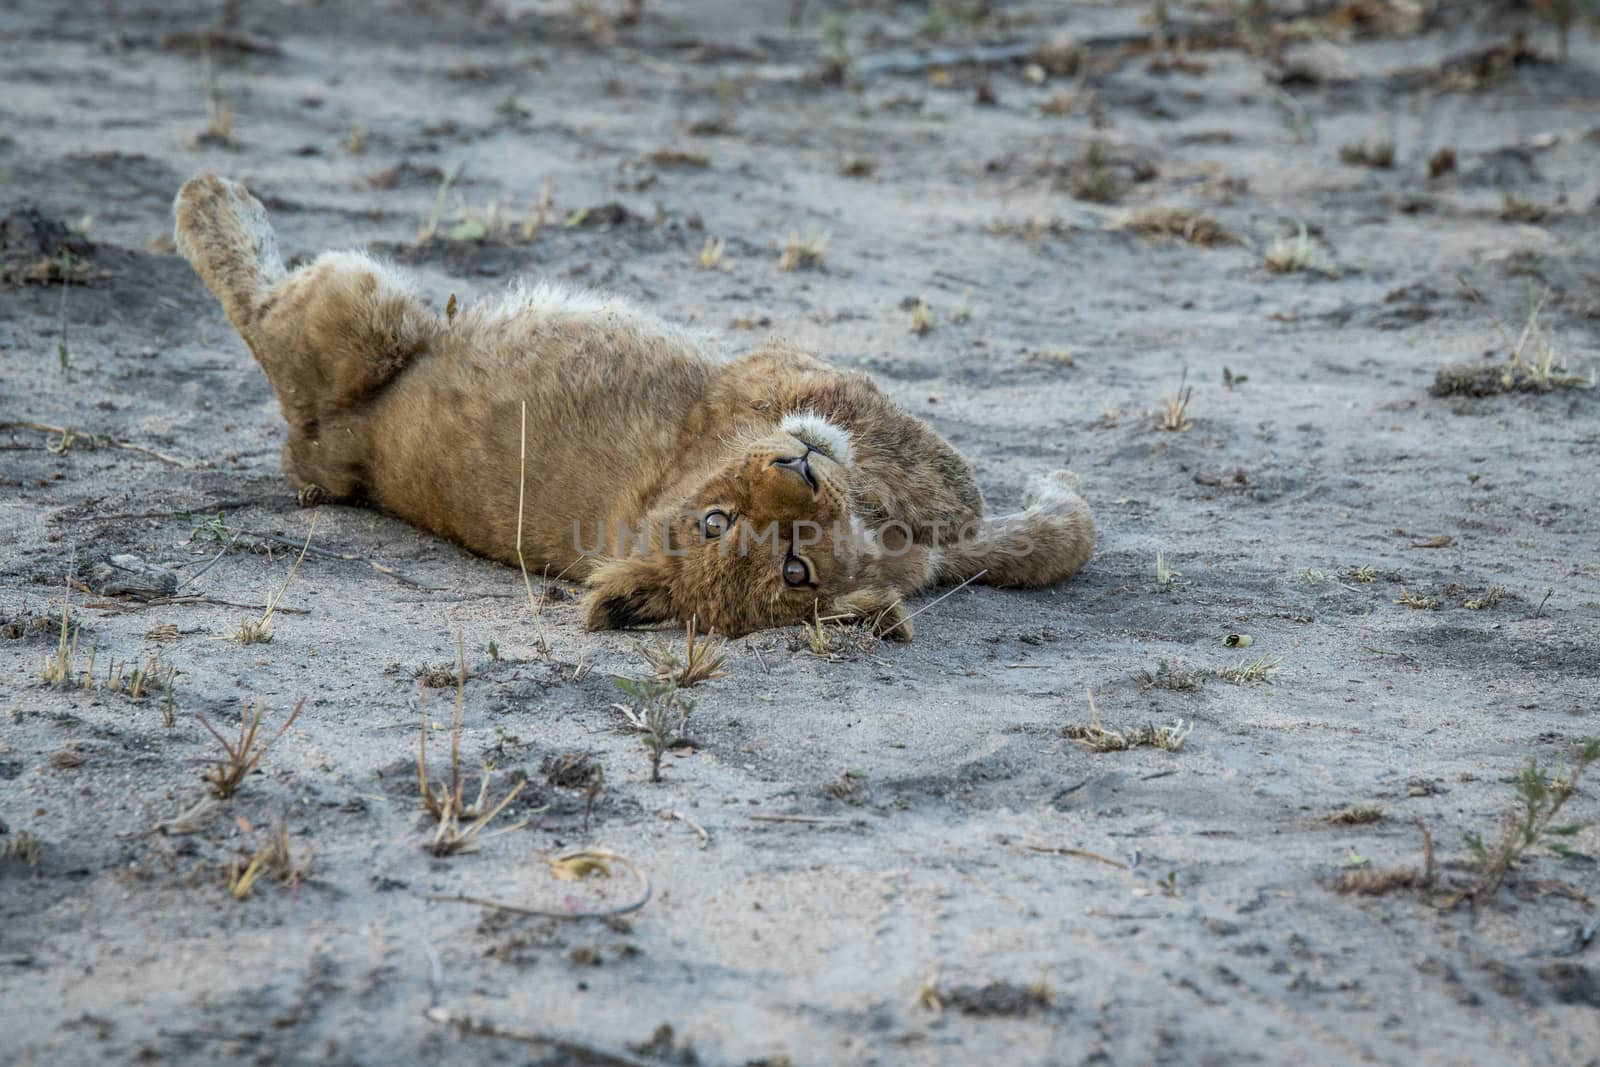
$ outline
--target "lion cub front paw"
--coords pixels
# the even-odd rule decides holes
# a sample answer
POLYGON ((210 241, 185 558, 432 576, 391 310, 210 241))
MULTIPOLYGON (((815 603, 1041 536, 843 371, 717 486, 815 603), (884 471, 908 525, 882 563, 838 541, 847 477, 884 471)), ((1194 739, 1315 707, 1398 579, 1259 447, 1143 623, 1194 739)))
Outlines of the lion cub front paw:
POLYGON ((313 484, 307 484, 299 489, 297 496, 298 506, 302 508, 313 508, 333 501, 332 494, 320 486, 313 484))

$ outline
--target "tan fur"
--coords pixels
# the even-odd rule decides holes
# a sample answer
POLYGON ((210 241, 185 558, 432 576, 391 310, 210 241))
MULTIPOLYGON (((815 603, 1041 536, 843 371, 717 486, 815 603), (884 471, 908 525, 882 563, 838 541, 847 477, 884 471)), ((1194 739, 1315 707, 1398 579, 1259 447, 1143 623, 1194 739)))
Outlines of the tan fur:
POLYGON ((447 322, 426 310, 406 277, 360 252, 330 252, 286 276, 265 211, 242 185, 209 174, 186 182, 175 203, 177 245, 218 299, 267 374, 289 428, 283 470, 303 500, 368 503, 491 558, 515 564, 521 416, 526 403, 527 451, 522 551, 529 568, 587 581, 585 623, 596 630, 695 617, 701 628, 735 636, 823 615, 868 620, 885 636, 910 639, 902 598, 934 584, 973 577, 1002 586, 1037 586, 1068 578, 1093 550, 1090 514, 1067 471, 1038 482, 1021 513, 987 520, 969 465, 927 425, 893 405, 865 375, 839 371, 777 341, 730 363, 713 359, 697 338, 615 298, 565 292, 554 287, 514 288, 498 306, 470 308, 447 322), (707 514, 716 509, 731 518, 720 537, 707 536, 707 514), (805 564, 803 584, 784 580, 791 556, 805 564))

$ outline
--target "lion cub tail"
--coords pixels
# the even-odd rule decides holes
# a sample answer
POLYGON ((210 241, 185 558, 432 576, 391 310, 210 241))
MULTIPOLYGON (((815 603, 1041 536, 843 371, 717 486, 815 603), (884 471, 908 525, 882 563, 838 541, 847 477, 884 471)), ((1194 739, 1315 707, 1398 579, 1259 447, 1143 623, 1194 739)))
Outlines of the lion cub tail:
POLYGON ((940 544, 935 554, 937 582, 946 583, 966 580, 981 573, 984 584, 1005 587, 1035 587, 1049 585, 1072 577, 1093 554, 1094 534, 1091 509, 1079 493, 1079 481, 1073 472, 1058 469, 1033 479, 1024 498, 1024 510, 1015 514, 983 519, 975 529, 964 528, 953 538, 940 544))
POLYGON ((247 341, 251 341, 269 294, 285 278, 285 269, 278 250, 276 236, 262 204, 241 184, 208 172, 192 178, 182 186, 174 202, 175 244, 223 306, 231 322, 247 341))

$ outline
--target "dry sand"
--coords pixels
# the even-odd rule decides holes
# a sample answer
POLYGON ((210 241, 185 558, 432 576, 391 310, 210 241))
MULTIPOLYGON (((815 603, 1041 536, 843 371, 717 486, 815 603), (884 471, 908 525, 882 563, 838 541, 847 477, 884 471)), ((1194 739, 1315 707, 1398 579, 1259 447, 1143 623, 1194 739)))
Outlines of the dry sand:
MULTIPOLYGON (((791 30, 788 0, 650 0, 638 26, 574 17, 570 4, 244 4, 221 35, 216 4, 0 2, 0 187, 7 275, 0 294, 0 802, 0 1060, 10 1063, 142 1062, 935 1063, 1595 1063, 1600 1050, 1595 828, 1529 851, 1492 897, 1438 906, 1474 878, 1467 834, 1491 836, 1529 759, 1555 768, 1594 732, 1600 665, 1600 409, 1594 389, 1438 398, 1429 389, 1445 364, 1499 365, 1540 295, 1542 334, 1581 377, 1600 363, 1600 48, 1579 31, 1565 61, 1543 23, 1454 2, 1416 29, 1387 20, 1284 44, 1280 61, 1230 44, 1175 54, 1134 51, 1150 5, 1013 2, 976 29, 951 19, 946 47, 1078 38, 1085 54, 897 74, 868 59, 924 46, 925 5, 880 3, 848 20, 843 44, 862 87, 818 79, 831 51, 817 2, 791 30), (742 348, 775 331, 874 377, 972 457, 993 508, 1013 507, 1030 472, 1071 465, 1097 510, 1100 552, 1077 580, 1046 592, 965 589, 919 617, 916 643, 813 655, 795 632, 731 642, 727 676, 695 688, 690 737, 655 784, 611 678, 645 674, 636 635, 583 633, 570 598, 551 596, 541 656, 518 576, 367 510, 322 508, 313 549, 284 594, 269 645, 226 640, 286 579, 309 522, 278 474, 282 426, 264 377, 165 235, 174 190, 202 168, 242 178, 266 200, 289 255, 367 245, 414 269, 433 305, 491 297, 519 273, 613 288, 742 348), (453 665, 457 630, 467 645, 462 762, 529 783, 476 853, 435 859, 416 784, 418 722, 428 720, 434 770, 447 763, 451 686, 419 690, 417 672, 453 665), (276 727, 302 696, 307 708, 231 800, 195 809, 215 746, 198 715, 228 731, 252 700, 276 727), (168 728, 162 697, 46 686, 63 599, 78 628, 77 669, 158 657, 177 672, 168 728), (461 893, 566 913, 627 904, 638 887, 628 874, 559 882, 541 853, 613 849, 650 878, 653 899, 622 920, 543 920, 426 899, 461 893), (210 599, 154 604, 104 595, 96 564, 122 553, 190 580, 237 531, 235 547, 180 590, 210 599), (1090 721, 1088 690, 1106 727, 1193 725, 1183 749, 1095 753, 1063 731, 1090 721), (1423 863, 1418 820, 1432 832, 1438 885, 1368 897, 1335 891, 1350 871, 1423 863), (1208 245, 1114 227, 1125 213, 1159 206, 1202 212, 1236 239, 1208 245), (293 887, 268 872, 240 902, 226 875, 282 825, 305 872, 293 887), (550 783, 553 761, 575 752, 604 770, 587 832, 583 788, 550 783), (832 234, 822 270, 778 271, 782 243, 811 228, 832 234), (1268 248, 1305 225, 1310 271, 1268 271, 1268 248), (1185 374, 1193 390, 1186 431, 1158 431, 1156 411, 1185 374), (1341 162, 1342 145, 1393 143, 1389 169, 1341 162), (457 168, 432 243, 417 245, 445 173, 457 168), (1445 62, 1505 45, 1524 26, 1534 54, 1445 62), (1251 685, 1217 673, 1260 656, 1276 667, 1251 685), (915 336, 909 306, 925 295, 937 325, 915 336), (696 265, 707 236, 727 240, 717 270, 696 265), (1328 821, 1354 804, 1382 812, 1367 824, 1328 821), (1430 178, 1428 160, 1448 146, 1456 167, 1430 178), (1157 551, 1180 576, 1156 589, 1157 551)), ((1223 8, 1168 6, 1174 21, 1232 36, 1223 8)), ((1600 811, 1588 782, 1560 821, 1593 822, 1600 811)), ((1369 2, 1340 13, 1436 6, 1369 2)))

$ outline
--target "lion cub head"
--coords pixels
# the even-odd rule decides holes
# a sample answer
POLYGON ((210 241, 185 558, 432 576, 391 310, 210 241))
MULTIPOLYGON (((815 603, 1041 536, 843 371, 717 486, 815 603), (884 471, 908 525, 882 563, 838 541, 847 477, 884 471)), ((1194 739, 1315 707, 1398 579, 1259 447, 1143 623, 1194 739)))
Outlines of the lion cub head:
POLYGON ((925 549, 903 546, 890 567, 884 547, 863 528, 850 505, 852 452, 848 433, 815 414, 798 413, 787 416, 776 431, 744 442, 717 471, 673 506, 655 511, 639 529, 618 532, 621 551, 590 574, 584 621, 589 629, 625 628, 667 620, 695 620, 699 629, 736 637, 758 630, 822 618, 864 620, 882 636, 909 641, 912 631, 889 573, 930 568, 925 549))

